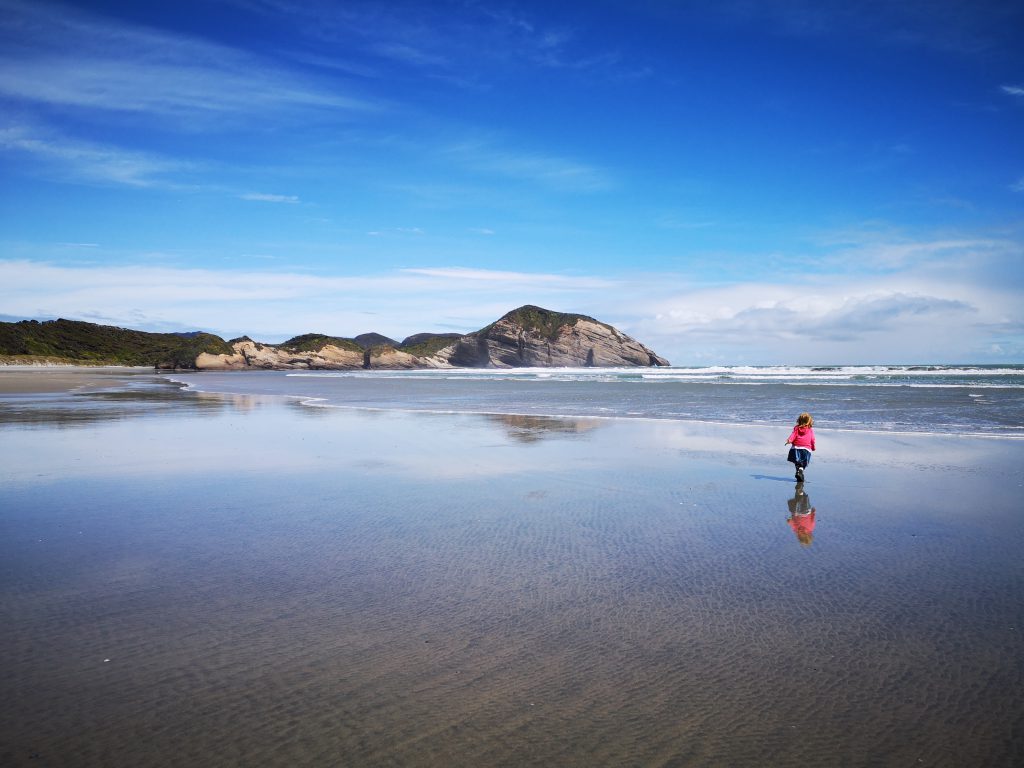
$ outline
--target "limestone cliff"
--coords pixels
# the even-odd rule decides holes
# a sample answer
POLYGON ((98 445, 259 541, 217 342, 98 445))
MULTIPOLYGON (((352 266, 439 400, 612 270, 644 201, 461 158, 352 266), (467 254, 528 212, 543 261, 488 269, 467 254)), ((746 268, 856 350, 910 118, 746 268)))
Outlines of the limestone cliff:
POLYGON ((402 369, 443 368, 453 367, 444 361, 438 360, 432 357, 421 357, 393 347, 385 345, 380 347, 375 347, 367 351, 365 367, 369 369, 387 369, 391 370, 402 369))
MULTIPOLYGON (((195 367, 199 370, 228 370, 251 369, 285 370, 298 369, 360 369, 364 367, 364 351, 360 348, 328 341, 316 349, 306 348, 316 343, 292 343, 294 339, 280 346, 261 344, 245 338, 230 342, 235 354, 218 355, 204 354, 197 358, 195 367)), ((296 337, 303 340, 311 337, 296 337)), ((330 337, 313 337, 326 339, 330 337)))

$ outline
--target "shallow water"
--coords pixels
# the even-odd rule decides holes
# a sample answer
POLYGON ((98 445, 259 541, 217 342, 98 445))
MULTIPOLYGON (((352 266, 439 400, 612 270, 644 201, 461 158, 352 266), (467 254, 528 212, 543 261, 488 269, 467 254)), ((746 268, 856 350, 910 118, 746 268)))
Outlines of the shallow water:
POLYGON ((799 412, 812 411, 817 426, 831 429, 938 434, 986 434, 1024 438, 1024 367, 988 367, 954 368, 946 366, 881 367, 862 366, 845 368, 547 369, 404 371, 319 371, 176 374, 172 378, 196 391, 287 395, 330 407, 394 409, 441 412, 474 412, 584 417, 622 417, 764 425, 791 424, 799 412))
POLYGON ((1016 765, 1024 758, 1021 691, 1024 681, 1024 524, 1020 512, 1024 444, 999 439, 826 433, 803 490, 817 517, 810 546, 801 545, 788 521, 795 494, 778 429, 673 422, 321 410, 259 396, 197 397, 141 378, 125 391, 21 399, 15 410, 0 408, 0 634, 3 644, 0 762, 12 765, 609 765, 1016 765))

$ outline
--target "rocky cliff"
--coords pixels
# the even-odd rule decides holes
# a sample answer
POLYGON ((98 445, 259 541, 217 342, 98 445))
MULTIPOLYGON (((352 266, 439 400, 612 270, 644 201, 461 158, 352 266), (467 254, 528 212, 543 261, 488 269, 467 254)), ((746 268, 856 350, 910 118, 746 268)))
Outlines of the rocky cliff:
POLYGON ((559 313, 529 305, 514 310, 480 331, 462 336, 450 334, 417 334, 408 338, 397 347, 390 343, 362 348, 356 341, 388 339, 377 334, 364 334, 352 340, 310 334, 290 340, 279 346, 259 344, 247 338, 232 341, 234 354, 202 354, 196 361, 196 368, 202 370, 232 370, 250 368, 283 369, 410 369, 472 367, 476 368, 666 366, 670 363, 640 343, 609 325, 583 315, 559 313))
POLYGON ((451 365, 463 367, 569 367, 666 366, 670 363, 640 343, 609 325, 583 315, 557 313, 534 306, 525 306, 508 313, 492 325, 459 340, 448 350, 443 351, 451 365))

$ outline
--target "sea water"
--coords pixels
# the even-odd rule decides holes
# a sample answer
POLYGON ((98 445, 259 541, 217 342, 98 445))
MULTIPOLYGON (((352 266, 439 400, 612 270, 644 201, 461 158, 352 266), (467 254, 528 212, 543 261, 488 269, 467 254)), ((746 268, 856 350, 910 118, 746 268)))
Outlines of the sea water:
POLYGON ((321 407, 582 417, 637 418, 772 425, 788 425, 803 410, 812 413, 819 428, 849 430, 1024 437, 1024 366, 881 365, 877 366, 793 367, 548 368, 387 371, 258 371, 172 375, 173 379, 196 391, 287 396, 321 407))

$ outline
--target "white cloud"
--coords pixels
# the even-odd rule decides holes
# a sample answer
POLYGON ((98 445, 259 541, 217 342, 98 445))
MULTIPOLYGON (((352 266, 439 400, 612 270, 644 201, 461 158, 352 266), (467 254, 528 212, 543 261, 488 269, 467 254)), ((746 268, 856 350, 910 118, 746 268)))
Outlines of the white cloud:
POLYGON ((1017 292, 1009 285, 1003 290, 982 287, 966 281, 952 283, 909 273, 899 276, 869 276, 854 280, 840 275, 814 278, 796 283, 747 283, 717 287, 685 286, 673 295, 652 302, 653 317, 641 318, 626 330, 674 361, 831 364, 851 362, 882 363, 925 361, 980 362, 996 330, 985 326, 1007 316, 1024 320, 1017 292))
POLYGON ((300 202, 299 197, 292 195, 285 195, 250 192, 239 195, 242 200, 252 201, 291 204, 296 204, 300 202))
POLYGON ((1024 97, 1024 87, 1015 85, 1002 85, 1001 90, 1010 95, 1024 97))
POLYGON ((523 303, 590 315, 616 326, 677 364, 718 363, 818 363, 983 362, 1013 356, 1007 350, 1024 350, 1024 306, 1020 305, 1019 248, 953 251, 935 244, 986 240, 922 240, 921 249, 939 254, 934 261, 906 258, 905 241, 894 258, 887 243, 880 243, 876 271, 803 275, 776 280, 710 285, 685 274, 626 273, 617 275, 543 273, 453 266, 417 267, 371 275, 322 275, 282 271, 239 271, 141 266, 61 266, 36 260, 0 261, 0 313, 24 317, 104 317, 108 323, 145 329, 204 328, 227 338, 245 333, 270 343, 307 331, 345 336, 374 330, 397 339, 421 331, 473 331, 523 303))
MULTIPOLYGON (((914 323, 964 322, 977 308, 963 301, 935 296, 889 292, 820 297, 811 302, 797 294, 771 301, 763 298, 754 305, 734 310, 724 307, 717 308, 715 316, 686 314, 682 316, 672 309, 663 317, 689 335, 712 337, 719 340, 726 338, 756 338, 761 341, 792 341, 850 342, 874 334, 888 334, 914 323)), ((777 286, 760 286, 762 296, 781 292, 777 286)))

